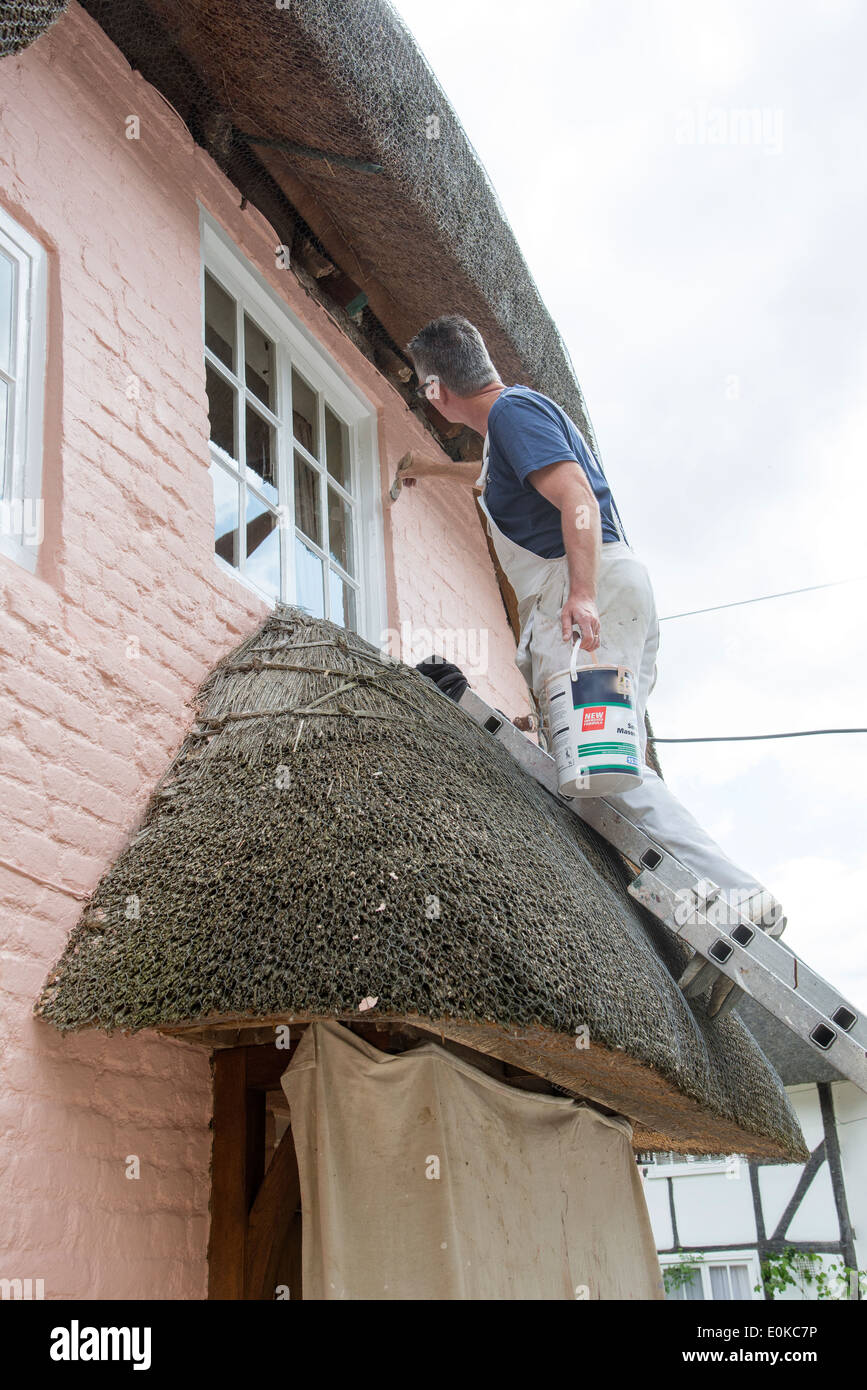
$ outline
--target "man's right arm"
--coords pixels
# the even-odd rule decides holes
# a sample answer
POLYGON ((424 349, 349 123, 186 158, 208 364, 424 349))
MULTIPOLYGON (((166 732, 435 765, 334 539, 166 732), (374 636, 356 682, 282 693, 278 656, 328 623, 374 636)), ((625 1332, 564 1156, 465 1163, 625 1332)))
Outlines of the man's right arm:
POLYGON ((397 475, 403 483, 412 486, 417 480, 429 478, 455 482, 470 486, 475 484, 482 467, 481 461, 454 461, 446 459, 443 463, 411 450, 398 464, 397 475))

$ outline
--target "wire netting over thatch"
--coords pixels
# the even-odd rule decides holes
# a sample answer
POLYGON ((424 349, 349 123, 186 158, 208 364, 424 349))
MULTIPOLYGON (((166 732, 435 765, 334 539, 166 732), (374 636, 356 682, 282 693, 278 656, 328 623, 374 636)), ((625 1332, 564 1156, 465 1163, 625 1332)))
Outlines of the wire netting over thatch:
POLYGON ((376 998, 376 1013, 544 1026, 568 1035, 587 1023, 593 1042, 657 1067, 682 1093, 755 1134, 769 1135, 790 1151, 800 1149, 801 1137, 777 1077, 738 1018, 707 1020, 700 1004, 691 1011, 671 975, 683 966, 682 948, 623 892, 624 871, 613 851, 516 765, 503 748, 417 671, 384 658, 355 635, 284 605, 217 667, 199 691, 197 719, 126 849, 100 883, 36 1009, 58 1028, 142 1029, 220 1017, 357 1014, 362 1000, 376 998))
POLYGON ((0 58, 19 52, 37 39, 46 29, 50 27, 67 8, 68 0, 4 0, 0 7, 0 58))

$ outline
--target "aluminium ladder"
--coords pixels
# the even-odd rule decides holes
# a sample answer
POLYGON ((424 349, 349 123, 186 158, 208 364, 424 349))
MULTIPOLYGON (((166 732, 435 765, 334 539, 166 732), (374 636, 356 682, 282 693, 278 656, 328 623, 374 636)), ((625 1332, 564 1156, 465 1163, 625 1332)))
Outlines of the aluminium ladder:
POLYGON ((568 798, 560 795, 555 760, 468 687, 457 704, 506 748, 518 765, 610 843, 639 871, 627 891, 695 952, 679 983, 688 998, 696 995, 721 974, 734 986, 718 1013, 726 1012, 745 991, 806 1043, 827 1055, 834 1068, 867 1093, 867 1020, 828 983, 804 964, 793 952, 723 900, 718 887, 690 870, 602 797, 568 798))

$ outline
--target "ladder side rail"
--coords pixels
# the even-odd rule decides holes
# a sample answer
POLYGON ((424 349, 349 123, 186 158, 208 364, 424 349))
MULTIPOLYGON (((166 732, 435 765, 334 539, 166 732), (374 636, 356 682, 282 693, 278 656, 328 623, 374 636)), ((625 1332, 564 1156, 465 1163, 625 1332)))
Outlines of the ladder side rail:
POLYGON ((867 1053, 857 1038, 835 1026, 799 989, 794 988, 751 952, 756 942, 778 945, 758 929, 751 942, 743 947, 733 940, 698 908, 683 922, 677 921, 679 900, 676 892, 646 869, 629 888, 631 894, 661 917, 672 932, 682 938, 737 986, 752 997, 812 1047, 828 1056, 835 1067, 863 1090, 867 1091, 867 1053), (726 954, 720 958, 711 953, 721 942, 726 954))
MULTIPOLYGON (((560 796, 555 760, 468 688, 459 702, 480 726, 487 728, 525 770, 642 871, 629 889, 632 895, 704 956, 705 952, 670 918, 678 901, 675 897, 669 911, 655 904, 650 877, 671 895, 693 891, 702 880, 689 868, 663 848, 638 825, 601 798, 571 799, 560 796)), ((753 959, 808 1002, 839 1033, 847 1033, 854 1042, 867 1048, 867 1020, 828 982, 793 955, 791 951, 736 910, 723 904, 717 911, 724 911, 727 920, 724 929, 718 922, 708 942, 712 945, 722 932, 753 933, 749 949, 753 959), (848 1028, 840 1020, 841 1010, 848 1023, 848 1028)), ((711 958, 711 964, 721 970, 719 963, 711 958)))

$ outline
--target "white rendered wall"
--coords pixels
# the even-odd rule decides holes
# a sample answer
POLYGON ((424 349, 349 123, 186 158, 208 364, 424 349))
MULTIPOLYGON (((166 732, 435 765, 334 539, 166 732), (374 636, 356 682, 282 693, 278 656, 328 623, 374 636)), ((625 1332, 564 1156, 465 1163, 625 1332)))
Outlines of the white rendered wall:
POLYGON ((859 1269, 867 1269, 867 1096, 848 1080, 833 1084, 832 1089, 850 1219, 854 1229, 856 1257, 859 1269))
MULTIPOLYGON (((748 1167, 742 1163, 733 1174, 677 1165, 649 1171, 644 1188, 657 1249, 670 1251, 674 1239, 670 1214, 668 1176, 672 1179, 679 1246, 710 1250, 733 1245, 755 1248, 757 1239, 748 1167)), ((833 1082, 832 1091, 845 1188, 859 1269, 867 1269, 867 1096, 848 1081, 833 1082)), ((794 1241, 836 1241, 839 1237, 839 1225, 827 1161, 817 1172, 785 1234, 794 1241)), ((770 1237, 795 1190, 804 1168, 798 1164, 773 1164, 759 1168, 759 1183, 766 1234, 770 1237)), ((786 1088, 811 1151, 824 1139, 818 1089, 813 1082, 786 1088)), ((842 1264, 841 1256, 823 1255, 823 1265, 842 1264)), ((785 1302, 801 1298, 800 1292, 784 1294, 785 1302)))

